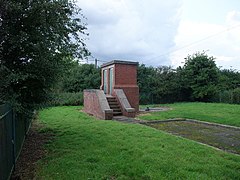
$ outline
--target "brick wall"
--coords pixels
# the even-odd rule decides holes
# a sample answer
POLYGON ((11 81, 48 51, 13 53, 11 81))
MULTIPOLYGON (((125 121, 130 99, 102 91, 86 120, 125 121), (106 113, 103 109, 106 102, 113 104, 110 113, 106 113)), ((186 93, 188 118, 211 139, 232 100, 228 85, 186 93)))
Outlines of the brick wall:
POLYGON ((139 90, 138 86, 123 86, 119 85, 121 86, 115 86, 114 89, 123 89, 124 92, 132 108, 135 108, 135 111, 138 112, 139 110, 139 90))
POLYGON ((114 89, 123 89, 131 106, 135 109, 137 113, 139 110, 139 89, 137 85, 137 65, 125 64, 115 64, 115 80, 114 89))
POLYGON ((83 108, 84 112, 85 112, 91 115, 95 115, 96 117, 100 118, 104 116, 102 111, 101 113, 101 110, 100 105, 99 105, 97 96, 95 92, 93 91, 88 90, 84 90, 84 110, 83 108))
POLYGON ((133 85, 137 86, 137 67, 136 65, 126 64, 115 64, 115 73, 114 71, 115 79, 115 86, 126 85, 133 85))
POLYGON ((86 89, 88 90, 84 90, 84 107, 83 111, 98 118, 103 119, 112 119, 113 114, 109 107, 106 107, 105 101, 106 101, 103 96, 103 95, 105 96, 103 92, 100 90, 90 89, 86 89))

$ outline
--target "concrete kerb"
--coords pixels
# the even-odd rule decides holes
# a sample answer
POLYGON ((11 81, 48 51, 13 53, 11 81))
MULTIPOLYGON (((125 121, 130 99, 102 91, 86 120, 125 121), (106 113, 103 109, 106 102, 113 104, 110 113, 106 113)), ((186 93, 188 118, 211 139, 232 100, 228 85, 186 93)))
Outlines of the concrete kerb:
POLYGON ((228 125, 221 124, 209 122, 202 121, 191 119, 185 119, 186 121, 191 122, 199 123, 204 124, 215 126, 223 127, 227 128, 231 128, 235 129, 240 130, 240 127, 239 127, 228 125))
POLYGON ((148 121, 144 122, 140 122, 140 124, 152 124, 161 123, 181 121, 193 122, 201 124, 205 124, 215 126, 223 127, 227 128, 231 128, 235 129, 240 130, 240 127, 239 127, 228 125, 221 124, 209 122, 201 121, 193 119, 177 118, 172 118, 174 119, 158 120, 148 121))
POLYGON ((135 109, 133 108, 125 108, 127 112, 135 112, 135 109))
POLYGON ((156 107, 151 108, 150 106, 149 110, 144 109, 140 109, 139 112, 139 114, 144 114, 154 112, 159 112, 172 110, 172 108, 166 107, 158 107, 154 108, 156 107))
POLYGON ((172 119, 160 120, 156 120, 150 121, 140 122, 140 124, 149 124, 164 123, 168 122, 181 121, 186 121, 186 119, 182 118, 174 118, 172 119))

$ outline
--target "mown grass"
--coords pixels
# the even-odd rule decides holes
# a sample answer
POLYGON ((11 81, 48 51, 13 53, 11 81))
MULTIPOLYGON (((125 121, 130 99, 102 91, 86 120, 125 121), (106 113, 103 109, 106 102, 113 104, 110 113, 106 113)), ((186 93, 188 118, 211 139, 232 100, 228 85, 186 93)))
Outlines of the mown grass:
POLYGON ((48 151, 47 157, 38 163, 37 179, 205 179, 235 179, 239 178, 240 166, 240 156, 226 153, 197 143, 193 141, 174 136, 152 128, 147 126, 136 124, 127 124, 111 121, 98 120, 79 111, 80 107, 56 107, 43 110, 39 114, 39 118, 40 122, 45 123, 45 128, 41 131, 50 131, 55 134, 55 138, 46 147, 48 151))
POLYGON ((150 107, 153 106, 165 106, 170 107, 173 109, 169 111, 160 112, 156 112, 149 114, 149 113, 145 115, 139 116, 140 119, 147 120, 161 120, 173 118, 186 118, 199 120, 204 121, 213 122, 223 124, 236 126, 240 126, 240 105, 227 104, 219 103, 174 103, 176 104, 156 105, 150 105, 150 107))

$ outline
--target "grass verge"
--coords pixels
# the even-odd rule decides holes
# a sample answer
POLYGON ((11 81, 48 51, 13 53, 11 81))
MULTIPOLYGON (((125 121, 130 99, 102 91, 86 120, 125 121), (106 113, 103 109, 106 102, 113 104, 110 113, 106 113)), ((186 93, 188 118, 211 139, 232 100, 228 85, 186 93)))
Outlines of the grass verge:
POLYGON ((40 121, 45 124, 45 128, 41 130, 54 132, 55 136, 54 140, 46 146, 49 155, 38 164, 37 179, 205 179, 239 179, 240 157, 236 155, 226 153, 197 143, 193 141, 174 136, 149 127, 137 124, 128 124, 112 121, 97 120, 79 111, 80 107, 56 107, 42 110, 39 115, 40 121))
POLYGON ((227 125, 238 126, 240 127, 240 105, 227 104, 219 103, 174 103, 176 104, 158 105, 150 105, 150 107, 155 106, 165 106, 173 108, 170 111, 158 112, 149 113, 144 115, 139 116, 140 119, 147 120, 161 120, 173 118, 186 118, 217 123, 223 124, 227 125))

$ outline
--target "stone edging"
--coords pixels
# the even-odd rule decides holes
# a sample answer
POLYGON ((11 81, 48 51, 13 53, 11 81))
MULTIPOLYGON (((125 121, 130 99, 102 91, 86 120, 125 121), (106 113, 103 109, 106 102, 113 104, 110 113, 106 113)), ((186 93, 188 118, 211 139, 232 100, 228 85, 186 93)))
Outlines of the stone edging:
POLYGON ((174 118, 172 119, 160 120, 156 120, 150 121, 138 122, 141 124, 149 124, 162 123, 167 122, 182 121, 186 121, 186 119, 182 118, 174 118))
POLYGON ((227 125, 216 123, 210 122, 202 121, 191 119, 184 119, 189 122, 193 122, 205 124, 210 125, 223 127, 227 128, 231 128, 235 129, 240 130, 240 127, 233 126, 229 125, 227 125))
POLYGON ((193 119, 178 118, 172 118, 174 119, 159 120, 149 121, 141 122, 138 123, 142 124, 153 124, 158 123, 171 122, 182 121, 193 122, 201 124, 205 124, 215 126, 223 127, 227 128, 231 128, 235 129, 240 130, 240 127, 239 127, 228 125, 221 124, 217 123, 202 121, 197 120, 193 119))

